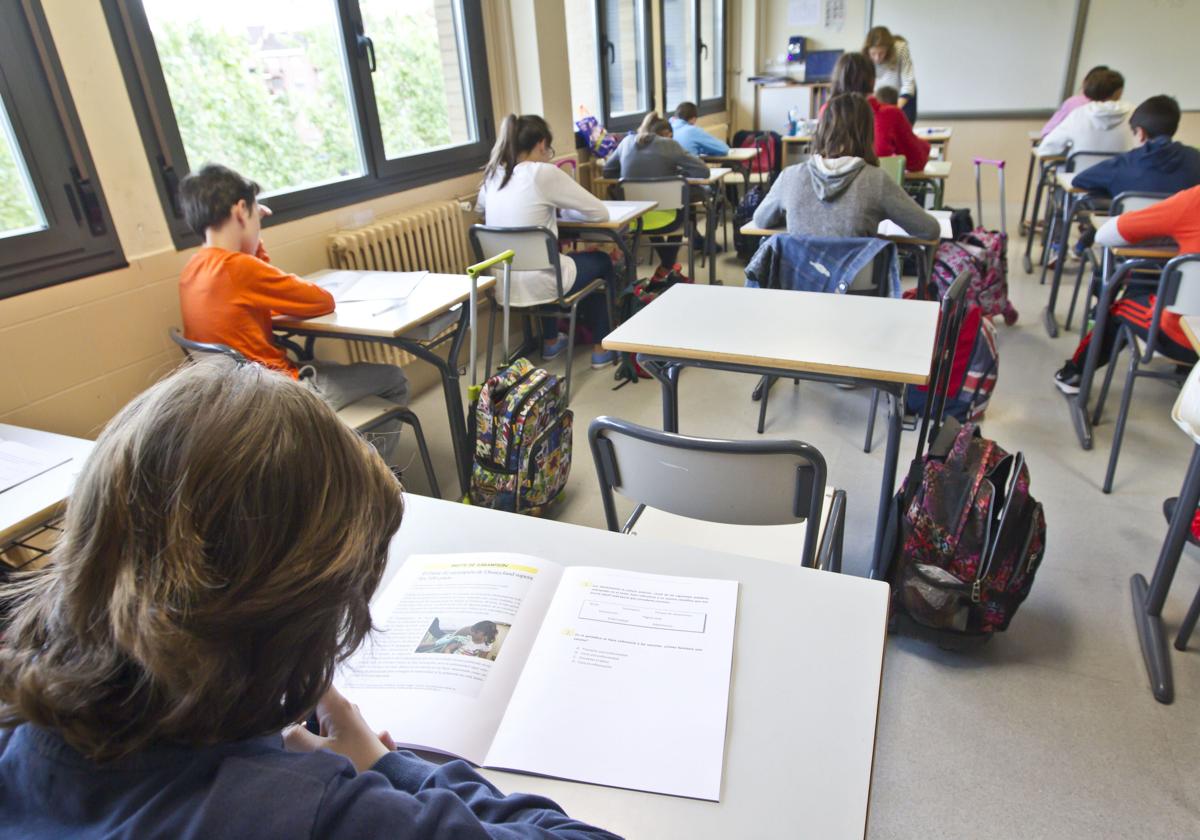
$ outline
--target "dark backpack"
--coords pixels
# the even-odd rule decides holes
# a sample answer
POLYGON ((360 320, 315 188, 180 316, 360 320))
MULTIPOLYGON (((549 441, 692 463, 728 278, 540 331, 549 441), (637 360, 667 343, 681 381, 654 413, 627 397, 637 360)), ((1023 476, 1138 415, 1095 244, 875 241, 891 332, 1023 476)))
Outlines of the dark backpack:
POLYGON ((900 537, 887 576, 892 588, 892 609, 918 625, 952 636, 986 636, 1006 629, 1030 590, 1045 550, 1045 524, 1042 507, 1029 493, 1030 476, 1022 454, 1010 454, 994 442, 980 436, 976 425, 949 423, 938 438, 943 443, 953 433, 953 444, 940 456, 936 444, 924 458, 915 460, 897 498, 900 537))
MULTIPOLYGON (((961 422, 981 420, 986 411, 998 377, 998 353, 995 328, 990 318, 984 317, 979 307, 971 306, 963 319, 950 373, 945 391, 946 395, 945 413, 961 422)), ((919 386, 906 389, 905 414, 922 415, 928 393, 928 386, 919 386)))
MULTIPOLYGON (((692 279, 673 269, 665 277, 657 279, 650 277, 639 279, 622 293, 617 303, 617 309, 621 322, 626 321, 668 289, 679 283, 693 283, 692 279)), ((614 373, 614 379, 623 384, 636 381, 640 378, 650 378, 636 361, 634 353, 621 352, 621 359, 614 373)))
POLYGON ((510 512, 540 515, 563 493, 571 467, 573 413, 562 405, 560 380, 522 357, 488 379, 471 407, 474 454, 469 495, 472 504, 510 512))
POLYGON ((754 213, 765 196, 764 188, 759 184, 750 188, 745 195, 737 205, 734 212, 734 245, 738 258, 747 261, 754 255, 762 238, 761 236, 747 235, 740 232, 742 226, 752 221, 754 213))

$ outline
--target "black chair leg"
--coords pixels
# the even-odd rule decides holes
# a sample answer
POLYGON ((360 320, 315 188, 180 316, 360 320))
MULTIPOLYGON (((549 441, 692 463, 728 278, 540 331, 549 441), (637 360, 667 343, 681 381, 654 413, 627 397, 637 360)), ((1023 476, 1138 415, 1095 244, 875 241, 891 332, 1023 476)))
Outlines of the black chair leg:
POLYGON ((1187 649, 1188 644, 1200 617, 1200 590, 1199 588, 1181 625, 1174 645, 1178 650, 1183 651, 1187 649))
POLYGON ((877 414, 879 398, 879 393, 878 389, 872 389, 872 397, 867 427, 866 438, 864 445, 864 452, 869 454, 872 448, 874 428, 877 414))
POLYGON ((419 420, 414 412, 406 411, 398 416, 400 422, 410 426, 413 430, 420 456, 432 496, 436 498, 441 498, 441 493, 426 440, 419 420))
POLYGON ((763 435, 765 427, 765 419, 770 391, 776 380, 775 376, 764 376, 760 384, 761 394, 757 432, 763 435))
MULTIPOLYGON (((1107 495, 1111 491, 1128 413, 1138 369, 1138 359, 1137 344, 1130 342, 1131 357, 1120 408, 1114 431, 1114 435, 1103 490, 1107 495)), ((1115 360, 1109 363, 1114 364, 1115 360)))

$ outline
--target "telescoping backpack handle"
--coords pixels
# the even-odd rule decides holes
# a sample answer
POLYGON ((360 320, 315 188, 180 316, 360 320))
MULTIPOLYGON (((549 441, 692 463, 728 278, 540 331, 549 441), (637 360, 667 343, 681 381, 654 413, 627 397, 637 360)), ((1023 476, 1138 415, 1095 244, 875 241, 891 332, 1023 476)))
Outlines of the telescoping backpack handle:
POLYGON ((982 209, 981 182, 981 165, 995 166, 998 170, 1000 206, 1000 228, 1002 233, 1006 233, 1005 167, 1007 162, 1001 160, 976 157, 973 160, 975 172, 977 207, 977 222, 980 227, 986 227, 983 222, 982 209))

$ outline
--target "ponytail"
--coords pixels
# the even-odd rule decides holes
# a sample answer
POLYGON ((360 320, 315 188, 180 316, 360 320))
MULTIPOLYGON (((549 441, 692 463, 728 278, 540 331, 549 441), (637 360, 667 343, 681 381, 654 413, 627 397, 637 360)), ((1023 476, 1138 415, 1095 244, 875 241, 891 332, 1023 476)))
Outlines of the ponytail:
POLYGON ((651 111, 646 115, 637 131, 635 143, 638 148, 645 148, 659 135, 670 129, 670 123, 659 116, 657 112, 651 111))
POLYGON ((489 183, 498 171, 503 170, 504 175, 497 189, 502 189, 510 180, 520 155, 529 153, 541 142, 552 143, 552 135, 548 125, 542 117, 535 115, 526 115, 518 116, 510 114, 503 119, 489 160, 484 170, 483 177, 484 184, 489 183))

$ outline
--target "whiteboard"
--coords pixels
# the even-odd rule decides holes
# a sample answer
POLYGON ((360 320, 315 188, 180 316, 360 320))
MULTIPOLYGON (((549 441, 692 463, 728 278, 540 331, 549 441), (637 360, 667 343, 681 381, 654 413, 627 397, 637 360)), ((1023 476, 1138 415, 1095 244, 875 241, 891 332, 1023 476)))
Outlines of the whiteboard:
POLYGON ((973 113, 1054 110, 1060 104, 1072 40, 1076 0, 874 0, 871 25, 883 25, 908 40, 917 79, 919 115, 940 112, 973 113))
POLYGON ((1094 65, 1105 64, 1122 73, 1126 80, 1124 99, 1136 105, 1149 96, 1164 93, 1176 97, 1184 110, 1200 110, 1200 86, 1197 82, 1195 42, 1200 25, 1200 3, 1195 0, 1139 0, 1135 5, 1123 0, 1091 0, 1079 62, 1078 81, 1094 65))

